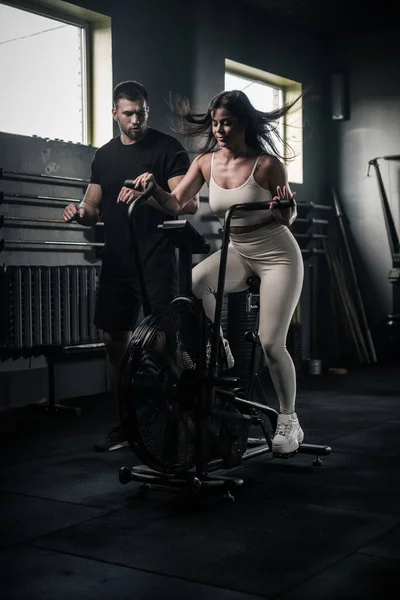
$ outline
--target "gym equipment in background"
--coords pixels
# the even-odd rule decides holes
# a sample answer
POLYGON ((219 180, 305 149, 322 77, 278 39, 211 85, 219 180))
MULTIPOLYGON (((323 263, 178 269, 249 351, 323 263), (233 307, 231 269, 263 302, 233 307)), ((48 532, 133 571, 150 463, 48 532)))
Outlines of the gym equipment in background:
POLYGON ((367 176, 369 176, 371 166, 374 167, 377 179, 388 240, 392 261, 392 266, 387 277, 392 285, 392 309, 387 318, 386 323, 389 333, 389 338, 394 346, 394 352, 400 353, 400 245, 399 238, 386 192, 381 173, 378 160, 395 161, 400 161, 400 155, 387 155, 371 159, 368 164, 367 176))

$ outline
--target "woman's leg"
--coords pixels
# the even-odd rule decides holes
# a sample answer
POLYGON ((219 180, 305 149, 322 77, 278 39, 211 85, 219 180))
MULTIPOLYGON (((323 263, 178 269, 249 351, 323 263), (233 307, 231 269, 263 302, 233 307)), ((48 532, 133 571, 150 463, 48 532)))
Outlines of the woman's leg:
MULTIPOLYGON (((192 273, 193 289, 194 295, 202 300, 204 309, 207 317, 214 322, 215 308, 216 303, 215 296, 217 289, 220 263, 221 251, 218 251, 202 261, 193 269, 192 273)), ((225 281, 225 293, 238 292, 244 290, 248 287, 247 280, 252 274, 251 269, 244 260, 232 246, 229 246, 225 281)))
MULTIPOLYGON (((196 297, 202 300, 205 313, 210 320, 214 321, 216 301, 215 296, 217 289, 221 252, 218 251, 198 264, 192 271, 193 291, 196 297)), ((225 282, 225 293, 239 292, 247 288, 247 279, 252 275, 252 271, 245 261, 232 246, 229 246, 225 282)), ((228 342, 224 338, 221 330, 221 335, 223 340, 225 351, 227 356, 228 368, 232 368, 234 364, 234 360, 230 350, 228 342)))
POLYGON ((302 284, 302 271, 296 275, 290 265, 270 265, 260 269, 260 316, 259 333, 260 341, 264 351, 271 376, 278 397, 281 413, 286 414, 294 413, 295 408, 296 382, 295 368, 291 357, 286 347, 286 340, 291 320, 300 296, 302 284))
POLYGON ((303 263, 300 252, 289 247, 288 252, 279 260, 272 260, 263 264, 258 262, 257 271, 261 279, 260 290, 260 313, 259 336, 264 351, 271 376, 278 397, 280 408, 280 414, 278 418, 278 425, 273 441, 273 453, 286 454, 296 451, 304 436, 295 411, 296 385, 296 373, 292 359, 286 347, 286 339, 293 313, 300 298, 303 281, 303 263))

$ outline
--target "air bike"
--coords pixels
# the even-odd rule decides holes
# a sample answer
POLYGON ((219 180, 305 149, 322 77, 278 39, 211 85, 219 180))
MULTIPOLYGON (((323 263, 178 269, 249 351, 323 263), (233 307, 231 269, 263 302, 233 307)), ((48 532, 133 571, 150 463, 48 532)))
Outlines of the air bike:
MULTIPOLYGON (((236 468, 249 459, 272 452, 272 438, 276 428, 278 413, 268 405, 265 398, 260 402, 254 401, 253 397, 258 380, 257 370, 262 353, 256 330, 245 335, 253 345, 248 375, 245 383, 237 377, 226 376, 226 360, 220 337, 220 330, 230 227, 233 214, 238 210, 258 210, 268 208, 268 203, 237 204, 229 208, 225 215, 214 324, 205 316, 201 301, 192 294, 192 254, 208 254, 211 248, 202 235, 186 220, 166 221, 158 227, 179 252, 179 293, 162 314, 152 317, 139 244, 135 228, 135 216, 139 208, 153 192, 153 183, 130 205, 128 214, 138 274, 142 290, 145 317, 132 334, 121 368, 119 384, 119 404, 122 427, 132 450, 143 464, 135 467, 122 467, 118 473, 122 484, 137 480, 147 487, 151 485, 175 487, 195 491, 205 488, 222 488, 225 497, 233 499, 232 491, 245 483, 236 473, 229 474, 229 470, 236 468), (254 431, 258 429, 259 435, 254 438, 254 431)), ((321 457, 330 454, 331 447, 304 443, 299 446, 299 453, 314 455, 314 465, 322 465, 321 457)), ((253 308, 258 306, 255 299, 259 292, 259 279, 251 278, 248 304, 253 308)), ((132 188, 132 180, 126 180, 124 185, 132 188)), ((290 204, 281 201, 282 208, 290 204)))

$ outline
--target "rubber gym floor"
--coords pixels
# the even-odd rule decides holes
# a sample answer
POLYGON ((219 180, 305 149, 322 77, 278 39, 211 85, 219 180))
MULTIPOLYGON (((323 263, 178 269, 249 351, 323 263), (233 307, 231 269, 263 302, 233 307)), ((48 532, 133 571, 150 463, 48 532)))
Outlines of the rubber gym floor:
POLYGON ((301 455, 285 461, 265 456, 249 461, 234 471, 245 479, 245 486, 235 493, 235 502, 224 500, 219 492, 190 496, 168 489, 152 488, 144 495, 136 482, 123 486, 117 478, 120 466, 138 464, 130 448, 96 454, 91 447, 114 423, 115 409, 107 396, 75 399, 70 403, 83 409, 81 418, 66 413, 52 416, 35 413, 27 407, 1 413, 1 476, 0 597, 5 600, 170 599, 254 600, 258 598, 305 599, 398 598, 400 587, 400 380, 398 368, 371 366, 353 370, 347 375, 304 376, 299 379, 297 409, 307 442, 329 444, 333 449, 321 468, 312 466, 312 456, 301 455))

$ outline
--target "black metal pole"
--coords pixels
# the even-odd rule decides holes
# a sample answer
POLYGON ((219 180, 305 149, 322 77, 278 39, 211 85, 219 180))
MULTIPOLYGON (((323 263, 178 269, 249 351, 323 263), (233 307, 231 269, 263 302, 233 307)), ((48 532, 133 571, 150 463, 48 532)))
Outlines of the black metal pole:
POLYGON ((232 216, 234 211, 239 205, 234 205, 227 210, 225 218, 225 222, 223 230, 223 237, 222 241, 220 263, 216 299, 216 305, 214 321, 214 328, 212 344, 210 367, 210 374, 215 377, 218 375, 218 354, 220 339, 220 331, 222 315, 223 300, 228 253, 228 249, 230 238, 230 227, 232 216))
POLYGON ((43 183, 57 185, 64 185, 70 187, 76 187, 85 188, 89 185, 90 181, 82 179, 76 178, 57 176, 11 171, 7 171, 0 167, 0 180, 28 182, 43 183))
POLYGON ((315 273, 315 266, 312 262, 308 265, 309 273, 309 324, 310 340, 309 342, 310 346, 310 359, 312 360, 316 358, 316 323, 315 306, 316 296, 315 273))
MULTIPOLYGON (((130 225, 131 237, 139 280, 141 288, 143 301, 143 311, 145 316, 151 315, 151 306, 145 277, 140 245, 138 239, 135 221, 137 209, 149 198, 155 186, 153 182, 151 182, 144 192, 133 201, 129 207, 128 212, 128 218, 130 225)), ((132 189, 132 180, 126 180, 123 185, 132 189)))
POLYGON ((183 246, 179 248, 179 291, 180 295, 185 296, 191 296, 192 292, 192 248, 183 246))

